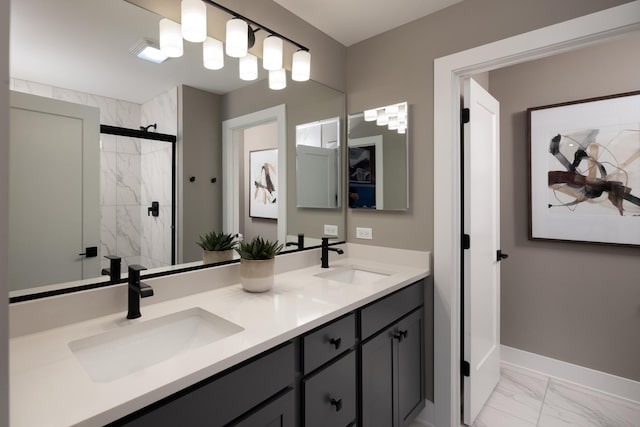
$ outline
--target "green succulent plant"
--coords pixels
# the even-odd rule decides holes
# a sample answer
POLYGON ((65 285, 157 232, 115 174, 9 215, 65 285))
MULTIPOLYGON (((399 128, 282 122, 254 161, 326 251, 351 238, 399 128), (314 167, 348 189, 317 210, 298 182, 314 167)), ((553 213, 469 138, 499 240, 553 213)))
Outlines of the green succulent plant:
POLYGON ((235 249, 241 258, 249 260, 265 260, 273 258, 282 250, 283 246, 278 241, 272 242, 261 237, 257 236, 248 242, 243 241, 238 244, 235 249))
POLYGON ((208 251, 221 251, 235 249, 237 242, 236 240, 237 234, 230 234, 222 232, 218 233, 214 231, 205 234, 199 237, 199 241, 196 242, 203 250, 208 251))

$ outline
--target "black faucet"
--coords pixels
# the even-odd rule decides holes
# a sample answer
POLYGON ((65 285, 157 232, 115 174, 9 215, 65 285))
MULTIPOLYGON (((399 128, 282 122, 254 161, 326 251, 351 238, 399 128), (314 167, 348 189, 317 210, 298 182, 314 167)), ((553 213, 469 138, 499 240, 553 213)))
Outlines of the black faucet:
POLYGON ((115 283, 119 282, 121 278, 121 257, 108 255, 104 257, 110 260, 110 268, 105 268, 101 270, 101 274, 110 276, 110 282, 115 283))
POLYGON ((328 245, 329 237, 322 237, 322 243, 321 264, 321 268, 329 268, 329 256, 328 252, 331 251, 337 252, 338 254, 342 254, 344 253, 342 249, 336 248, 330 248, 328 245))
POLYGON ((287 246, 297 246, 297 250, 302 250, 304 247, 304 234, 299 232, 297 242, 288 242, 284 245, 287 246))
POLYGON ((128 308, 127 319, 133 319, 141 317, 140 306, 140 299, 152 296, 154 295, 153 289, 148 285, 140 281, 140 272, 147 269, 140 265, 135 264, 128 267, 128 308))

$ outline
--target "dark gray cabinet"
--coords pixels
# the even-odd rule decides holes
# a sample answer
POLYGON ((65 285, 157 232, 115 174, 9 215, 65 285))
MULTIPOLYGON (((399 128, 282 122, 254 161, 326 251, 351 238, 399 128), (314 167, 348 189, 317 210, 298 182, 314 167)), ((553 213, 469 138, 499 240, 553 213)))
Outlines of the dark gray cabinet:
POLYGON ((190 387, 111 424, 115 426, 155 427, 181 425, 187 426, 290 427, 349 427, 357 425, 364 427, 407 427, 424 406, 424 335, 423 282, 420 281, 341 317, 278 347, 213 377, 190 387))
POLYGON ((231 424, 236 427, 296 427, 295 414, 295 395, 294 390, 288 390, 283 395, 278 397, 274 400, 236 422, 231 424))
MULTIPOLYGON (((370 312, 383 312, 387 319, 396 317, 396 321, 361 344, 361 426, 366 427, 407 427, 424 407, 424 316, 421 304, 410 313, 402 313, 401 307, 413 306, 399 303, 397 301, 410 301, 412 295, 422 294, 422 287, 420 283, 395 294, 369 307, 370 312), (395 315, 388 315, 396 310, 395 315), (381 303, 380 307, 374 306, 381 303)), ((362 320, 362 331, 370 330, 365 324, 365 316, 362 320)), ((370 317, 378 324, 378 317, 370 317)))

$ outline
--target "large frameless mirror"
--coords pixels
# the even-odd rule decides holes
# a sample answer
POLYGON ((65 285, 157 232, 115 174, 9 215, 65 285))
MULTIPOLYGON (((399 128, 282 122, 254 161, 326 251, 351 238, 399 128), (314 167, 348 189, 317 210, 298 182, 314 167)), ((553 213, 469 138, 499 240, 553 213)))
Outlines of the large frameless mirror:
POLYGON ((377 210, 407 210, 409 206, 408 175, 408 158, 409 150, 408 127, 408 103, 404 102, 361 112, 348 117, 348 202, 350 208, 377 210))

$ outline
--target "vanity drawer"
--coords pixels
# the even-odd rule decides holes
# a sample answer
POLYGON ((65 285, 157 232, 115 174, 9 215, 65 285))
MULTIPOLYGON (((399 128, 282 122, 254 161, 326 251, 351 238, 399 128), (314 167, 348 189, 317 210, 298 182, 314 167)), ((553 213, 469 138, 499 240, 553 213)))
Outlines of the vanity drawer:
POLYGON ((355 352, 353 351, 343 357, 317 373, 304 380, 303 385, 304 395, 303 399, 304 405, 304 427, 324 427, 328 426, 343 427, 354 425, 356 414, 356 361, 355 352))
POLYGON ((394 322, 414 309, 423 305, 424 299, 423 280, 420 281, 406 287, 388 296, 361 309, 361 339, 364 340, 394 322))
POLYGON ((311 372, 332 359, 348 350, 355 344, 356 338, 356 327, 355 316, 353 313, 345 317, 337 320, 303 337, 303 370, 305 375, 311 372))
POLYGON ((220 426, 225 425, 293 384, 295 372, 295 352, 293 344, 288 344, 254 359, 229 372, 199 383, 127 417, 113 424, 119 426, 153 427, 169 425, 174 426, 220 426))

